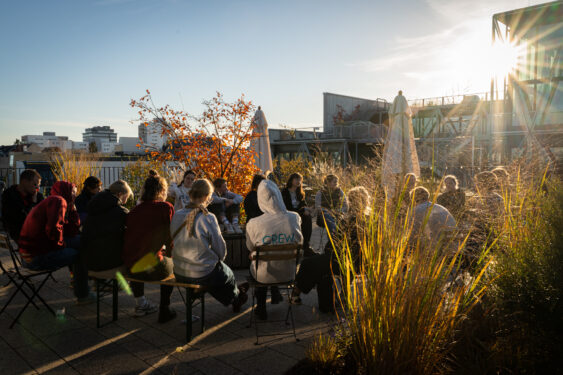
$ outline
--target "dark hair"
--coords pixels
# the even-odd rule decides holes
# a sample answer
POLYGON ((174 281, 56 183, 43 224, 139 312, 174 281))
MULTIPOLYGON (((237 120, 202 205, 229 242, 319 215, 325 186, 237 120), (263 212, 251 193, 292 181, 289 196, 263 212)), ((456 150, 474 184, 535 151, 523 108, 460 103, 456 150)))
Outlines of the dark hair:
POLYGON ((220 187, 227 182, 227 180, 222 178, 218 178, 213 181, 213 184, 215 188, 216 189, 222 188, 220 187))
POLYGON ((262 174, 255 174, 253 177, 251 187, 251 191, 257 190, 260 183, 262 181, 266 179, 266 176, 262 174))
POLYGON ((184 173, 181 181, 180 184, 184 184, 183 183, 187 175, 191 174, 192 175, 196 176, 195 172, 191 170, 186 170, 184 173))
POLYGON ((84 188, 93 189, 94 189, 102 185, 102 182, 98 177, 94 176, 89 176, 84 180, 83 185, 84 188))
POLYGON ((168 185, 166 181, 163 177, 159 176, 157 172, 153 170, 149 170, 149 177, 145 181, 142 189, 141 202, 156 200, 160 198, 165 201, 167 193, 168 185))
POLYGON ((23 180, 31 181, 36 177, 41 178, 41 175, 34 169, 25 169, 20 175, 20 181, 23 180))
MULTIPOLYGON (((299 178, 303 179, 303 176, 299 173, 294 173, 289 176, 289 177, 286 184, 286 188, 288 189, 292 187, 292 182, 295 178, 299 178)), ((301 200, 305 197, 305 193, 301 185, 296 190, 296 195, 299 200, 301 200)))

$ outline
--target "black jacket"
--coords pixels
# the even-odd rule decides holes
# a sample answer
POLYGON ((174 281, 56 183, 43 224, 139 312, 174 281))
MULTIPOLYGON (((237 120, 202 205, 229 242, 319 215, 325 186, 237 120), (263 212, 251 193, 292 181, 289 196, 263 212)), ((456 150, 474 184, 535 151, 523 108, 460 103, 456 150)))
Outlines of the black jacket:
POLYGON ((244 207, 246 214, 247 218, 247 222, 251 219, 262 215, 263 213, 260 208, 258 204, 257 195, 257 191, 252 191, 247 194, 247 195, 244 200, 244 207))
POLYGON ((88 192, 86 188, 83 188, 82 192, 76 197, 75 201, 75 205, 81 221, 81 223, 84 223, 86 219, 88 210, 88 204, 93 197, 94 195, 89 192, 88 192))
POLYGON ((2 218, 5 227, 14 240, 18 240, 24 222, 31 209, 43 200, 44 198, 41 193, 37 193, 37 202, 34 203, 30 201, 27 206, 17 189, 17 185, 13 185, 2 193, 2 218))
POLYGON ((298 207, 294 208, 292 204, 291 195, 288 189, 289 188, 283 188, 281 192, 282 193, 282 197, 287 210, 290 211, 296 212, 302 215, 306 206, 305 197, 299 194, 298 193, 296 197, 298 201, 298 207))
POLYGON ((88 216, 83 226, 83 230, 81 238, 81 250, 88 270, 97 271, 101 271, 111 269, 123 265, 122 256, 126 218, 128 210, 120 204, 119 199, 108 190, 104 190, 93 197, 88 204, 87 209, 88 216))

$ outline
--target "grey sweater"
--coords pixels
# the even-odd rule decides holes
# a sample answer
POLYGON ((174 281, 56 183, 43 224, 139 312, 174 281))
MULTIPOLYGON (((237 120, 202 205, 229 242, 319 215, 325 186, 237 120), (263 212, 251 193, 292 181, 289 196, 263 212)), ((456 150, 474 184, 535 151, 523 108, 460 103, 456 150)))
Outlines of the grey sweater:
POLYGON ((205 215, 201 212, 196 216, 195 223, 195 237, 188 237, 188 231, 185 226, 185 219, 187 215, 192 209, 181 209, 175 213, 170 226, 172 236, 182 224, 183 227, 173 240, 174 246, 173 252, 174 274, 192 278, 200 278, 205 276, 212 272, 218 262, 224 260, 226 255, 226 245, 221 233, 216 217, 212 214, 205 215))

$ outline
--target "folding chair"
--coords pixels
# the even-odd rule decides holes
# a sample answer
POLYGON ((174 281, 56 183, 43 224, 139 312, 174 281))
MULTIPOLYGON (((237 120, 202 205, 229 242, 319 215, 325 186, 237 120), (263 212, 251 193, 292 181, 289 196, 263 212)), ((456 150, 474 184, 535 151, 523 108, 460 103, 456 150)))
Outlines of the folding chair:
MULTIPOLYGON (((295 324, 292 309, 292 304, 288 302, 288 308, 285 319, 281 320, 272 320, 264 322, 258 322, 255 318, 254 310, 256 294, 256 288, 277 286, 287 291, 288 301, 294 286, 294 279, 285 282, 277 283, 261 283, 257 281, 250 275, 247 279, 249 286, 253 287, 250 322, 249 329, 254 322, 256 333, 256 341, 255 345, 259 345, 259 337, 274 336, 280 335, 283 333, 264 334, 259 336, 258 327, 258 323, 263 324, 280 322, 284 322, 288 326, 290 317, 294 338, 298 341, 295 330, 295 324)), ((284 260, 295 260, 295 268, 297 268, 301 246, 300 244, 283 244, 279 245, 265 245, 256 247, 250 259, 255 260, 255 266, 256 274, 258 274, 259 263, 264 262, 284 260)))
POLYGON ((4 273, 8 276, 9 282, 17 288, 0 311, 1 315, 20 291, 27 298, 27 302, 10 325, 11 329, 31 303, 36 309, 40 308, 35 304, 34 299, 36 296, 46 308, 55 316, 55 312, 45 301, 39 294, 41 289, 49 278, 57 269, 32 271, 22 268, 19 254, 14 248, 8 234, 4 234, 0 233, 0 250, 7 250, 11 256, 13 269, 7 269, 0 261, 0 267, 4 273), (34 277, 41 278, 38 286, 35 286, 32 280, 34 277), (26 286, 28 290, 26 293, 26 286))

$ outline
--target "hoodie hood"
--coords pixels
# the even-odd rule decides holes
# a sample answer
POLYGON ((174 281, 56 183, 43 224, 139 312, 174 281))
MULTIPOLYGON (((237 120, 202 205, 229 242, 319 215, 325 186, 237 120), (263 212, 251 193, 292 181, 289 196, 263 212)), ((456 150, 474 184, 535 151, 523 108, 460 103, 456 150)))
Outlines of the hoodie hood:
POLYGON ((54 195, 61 196, 68 203, 66 204, 71 204, 72 202, 72 192, 73 188, 75 185, 69 182, 65 181, 57 181, 52 187, 50 193, 50 195, 54 195))
POLYGON ((118 197, 113 194, 107 189, 93 196, 91 200, 88 202, 87 209, 89 215, 98 215, 103 214, 120 205, 118 197))
POLYGON ((269 180, 263 180, 259 185, 257 193, 258 197, 258 204, 261 210, 265 213, 271 214, 284 213, 288 213, 283 200, 281 193, 279 189, 275 183, 269 180))

